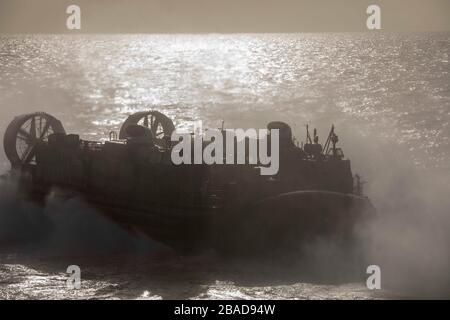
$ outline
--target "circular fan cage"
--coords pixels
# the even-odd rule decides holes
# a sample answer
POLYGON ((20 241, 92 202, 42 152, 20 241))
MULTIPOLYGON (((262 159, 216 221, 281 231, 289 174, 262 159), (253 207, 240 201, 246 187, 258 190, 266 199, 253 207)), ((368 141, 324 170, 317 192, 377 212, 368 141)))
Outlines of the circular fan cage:
POLYGON ((26 165, 33 164, 36 162, 36 146, 40 143, 47 140, 50 135, 56 133, 65 134, 65 131, 60 121, 54 117, 44 112, 37 112, 19 116, 14 119, 7 128, 4 137, 4 149, 7 157, 11 163, 13 168, 19 168, 26 165))
POLYGON ((140 125, 149 129, 152 133, 153 139, 156 145, 163 147, 168 147, 169 145, 171 134, 175 131, 175 127, 171 119, 165 115, 157 111, 141 111, 133 114, 129 116, 123 124, 120 130, 119 135, 119 139, 125 139, 129 138, 127 131, 127 128, 134 125, 140 125))

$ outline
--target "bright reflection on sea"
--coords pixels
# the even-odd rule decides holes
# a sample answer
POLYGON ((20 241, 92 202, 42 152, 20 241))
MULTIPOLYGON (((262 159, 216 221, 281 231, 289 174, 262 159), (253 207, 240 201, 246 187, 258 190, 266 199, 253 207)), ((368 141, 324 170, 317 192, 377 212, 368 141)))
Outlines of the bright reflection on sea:
POLYGON ((68 131, 79 133, 85 138, 106 138, 111 130, 118 130, 128 114, 153 107, 169 115, 180 128, 187 121, 203 120, 206 126, 219 127, 223 119, 227 127, 264 127, 268 120, 279 119, 291 124, 297 137, 302 141, 306 122, 325 130, 333 121, 348 140, 353 136, 366 135, 403 146, 411 153, 411 159, 420 166, 448 168, 450 153, 449 129, 450 115, 450 78, 449 71, 450 37, 449 33, 415 34, 330 34, 150 35, 2 36, 0 44, 0 103, 3 109, 0 124, 3 128, 11 118, 19 113, 40 110, 48 111, 62 120, 68 131))

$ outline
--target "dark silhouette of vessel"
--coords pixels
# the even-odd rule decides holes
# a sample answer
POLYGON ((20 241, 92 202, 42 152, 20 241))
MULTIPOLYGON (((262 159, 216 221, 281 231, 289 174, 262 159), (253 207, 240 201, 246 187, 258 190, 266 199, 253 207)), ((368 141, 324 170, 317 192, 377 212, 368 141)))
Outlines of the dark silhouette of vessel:
POLYGON ((336 147, 338 139, 333 126, 324 147, 320 146, 315 129, 312 139, 307 128, 306 143, 300 147, 294 143, 290 127, 282 122, 269 122, 268 129, 279 129, 279 172, 272 176, 260 175, 257 164, 215 165, 174 165, 171 160, 172 143, 170 137, 175 128, 170 118, 157 111, 144 111, 132 115, 123 123, 118 137, 113 131, 108 142, 81 140, 78 135, 66 133, 60 121, 48 114, 41 112, 18 116, 9 124, 4 137, 4 148, 13 168, 5 178, 18 179, 22 195, 44 204, 47 195, 53 190, 63 190, 66 195, 80 197, 129 231, 142 233, 177 250, 184 252, 212 249, 225 254, 260 254, 297 248, 308 241, 324 236, 342 245, 351 241, 359 222, 372 214, 374 209, 367 197, 362 195, 362 184, 358 175, 353 177, 349 160, 345 159, 342 150, 336 147))

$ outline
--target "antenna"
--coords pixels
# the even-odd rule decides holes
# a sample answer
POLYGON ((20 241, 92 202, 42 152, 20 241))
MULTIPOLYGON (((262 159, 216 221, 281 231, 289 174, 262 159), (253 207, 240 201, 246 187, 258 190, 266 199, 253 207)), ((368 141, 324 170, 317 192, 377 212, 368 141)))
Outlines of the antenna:
POLYGON ((332 134, 330 138, 332 143, 333 156, 336 157, 337 155, 336 145, 339 140, 337 135, 335 134, 334 129, 334 123, 332 126, 332 134))
POLYGON ((330 144, 331 140, 331 136, 333 132, 334 128, 333 124, 330 131, 330 132, 327 138, 326 142, 324 146, 324 154, 328 155, 329 153, 330 144))
POLYGON ((309 126, 307 123, 306 128, 307 135, 306 138, 306 143, 308 143, 312 144, 312 142, 309 131, 309 126))
POLYGON ((338 136, 335 134, 334 129, 334 124, 332 124, 332 126, 326 142, 324 146, 324 150, 325 154, 329 154, 330 148, 330 144, 332 144, 331 149, 333 153, 333 157, 337 155, 336 151, 336 145, 338 141, 338 136))

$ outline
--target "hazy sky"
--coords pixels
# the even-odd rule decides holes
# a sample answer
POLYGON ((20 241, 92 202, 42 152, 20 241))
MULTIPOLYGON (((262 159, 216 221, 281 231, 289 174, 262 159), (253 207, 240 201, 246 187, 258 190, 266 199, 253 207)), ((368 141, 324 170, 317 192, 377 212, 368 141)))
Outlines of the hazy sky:
POLYGON ((81 6, 82 30, 69 32, 109 33, 147 32, 151 33, 182 32, 282 32, 366 31, 366 7, 371 4, 378 4, 382 11, 382 29, 389 31, 407 31, 450 30, 450 0, 237 0, 0 0, 0 33, 55 33, 68 32, 66 28, 66 7, 72 3, 81 6))

